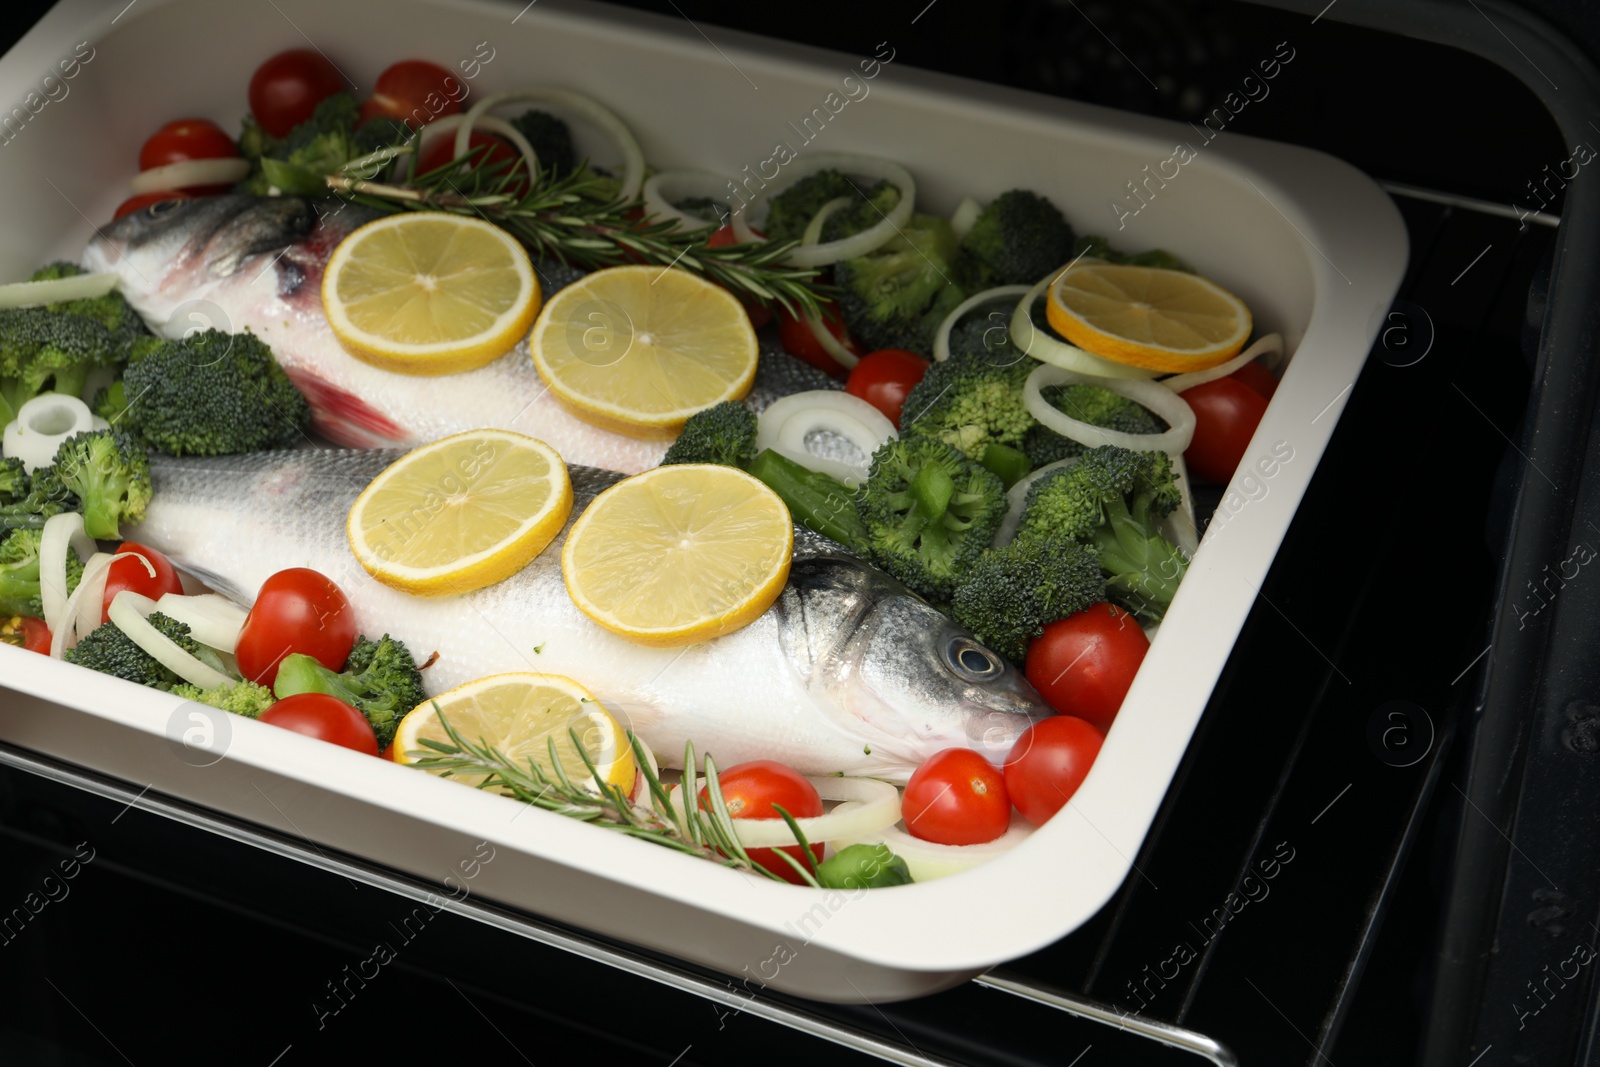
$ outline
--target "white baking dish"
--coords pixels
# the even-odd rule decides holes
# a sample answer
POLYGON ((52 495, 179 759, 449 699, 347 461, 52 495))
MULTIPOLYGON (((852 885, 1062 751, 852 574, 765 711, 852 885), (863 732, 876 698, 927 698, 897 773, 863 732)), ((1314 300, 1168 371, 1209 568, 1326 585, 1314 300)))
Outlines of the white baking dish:
MULTIPOLYGON (((826 53, 710 30, 715 47, 689 23, 595 6, 408 0, 363 4, 300 0, 244 5, 185 0, 65 0, 0 63, 0 105, 39 109, 0 148, 1 278, 18 278, 50 255, 77 256, 92 227, 120 202, 141 141, 164 120, 197 112, 231 126, 243 111, 248 73, 271 52, 312 41, 365 90, 388 62, 418 55, 449 65, 493 51, 472 85, 479 93, 524 84, 565 85, 592 93, 629 119, 654 165, 755 171, 781 141, 807 152, 794 128, 833 92, 856 97, 825 125, 814 149, 866 151, 899 160, 918 177, 920 207, 949 212, 964 195, 986 198, 1018 185, 1052 196, 1080 232, 1102 232, 1130 250, 1160 245, 1190 261, 1253 307, 1260 331, 1281 331, 1293 358, 1214 527, 1203 544, 1091 773, 1069 807, 1019 849, 960 877, 849 898, 767 882, 243 719, 232 719, 224 758, 204 768, 170 738, 177 699, 13 649, 0 648, 0 739, 440 882, 489 841, 495 856, 471 879, 471 892, 809 997, 850 1001, 892 999, 935 991, 1053 941, 1093 916, 1125 878, 1395 292, 1408 254, 1404 227, 1389 199, 1349 165, 1312 151, 1225 134, 1210 143, 1194 128, 914 71, 917 55, 886 25, 875 79, 861 80, 861 57, 826 53), (1149 202, 1119 230, 1113 199, 1132 206, 1127 182, 1177 173, 1143 185, 1149 202), (42 82, 61 57, 80 55, 71 80, 42 82), (1166 163, 1180 142, 1199 150, 1186 164, 1166 163)), ((1294 78, 1292 58, 1275 76, 1294 78)))

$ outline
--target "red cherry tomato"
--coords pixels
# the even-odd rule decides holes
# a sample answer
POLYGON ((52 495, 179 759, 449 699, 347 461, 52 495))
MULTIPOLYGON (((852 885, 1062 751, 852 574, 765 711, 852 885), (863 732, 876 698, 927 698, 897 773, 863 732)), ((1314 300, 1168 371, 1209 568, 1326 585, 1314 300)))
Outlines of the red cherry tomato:
POLYGON ((1265 398, 1270 399, 1274 394, 1279 381, 1268 368, 1259 361, 1252 361, 1231 374, 1230 377, 1250 387, 1265 398))
POLYGON ((278 701, 260 715, 260 721, 374 756, 379 754, 375 733, 365 717, 353 707, 329 695, 318 693, 305 693, 288 697, 278 701))
MULTIPOLYGON (((773 805, 781 807, 796 819, 820 816, 823 812, 822 802, 814 786, 796 771, 777 761, 757 760, 736 765, 718 773, 721 791, 731 816, 736 819, 769 819, 780 818, 773 805)), ((803 884, 802 880, 789 864, 776 856, 777 849, 748 849, 752 862, 794 884, 803 884)), ((797 845, 781 849, 805 866, 802 849, 797 845)), ((704 787, 700 794, 701 809, 710 810, 709 787, 704 787)), ((824 853, 823 844, 812 844, 814 859, 820 864, 824 853)))
MULTIPOLYGON (((780 308, 776 312, 782 346, 792 355, 840 380, 847 379, 848 373, 821 344, 806 321, 780 308)), ((826 328, 850 352, 860 355, 859 345, 849 335, 835 305, 826 301, 822 306, 822 319, 826 328)))
POLYGON ((154 576, 138 558, 119 559, 109 565, 103 604, 102 622, 109 622, 109 608, 116 595, 124 590, 129 590, 155 600, 168 593, 183 594, 181 579, 170 561, 154 550, 134 542, 125 542, 117 549, 117 553, 135 552, 143 556, 155 570, 154 576))
POLYGON ((403 120, 412 130, 443 116, 458 113, 467 92, 466 86, 446 69, 430 62, 419 60, 406 60, 391 65, 378 77, 373 94, 360 108, 360 122, 381 116, 403 120))
POLYGON ((1029 643, 1025 664, 1025 676, 1057 713, 1081 717, 1103 732, 1109 729, 1150 645, 1139 624, 1127 611, 1101 603, 1045 626, 1043 633, 1029 643))
POLYGON ((238 151, 233 139, 217 124, 207 119, 190 118, 172 121, 163 126, 145 142, 140 151, 139 166, 141 171, 186 161, 237 157, 238 151))
MULTIPOLYGON (((761 304, 741 300, 744 306, 753 328, 759 330, 770 323, 774 316, 771 308, 761 304)), ((707 239, 707 245, 712 248, 729 246, 737 243, 737 237, 730 223, 719 228, 707 239)))
POLYGON ((902 407, 907 395, 916 384, 920 382, 931 365, 929 360, 907 351, 896 349, 885 349, 865 355, 850 372, 845 388, 846 392, 865 400, 881 411, 898 429, 902 407))
POLYGON ((913 836, 939 844, 958 845, 979 844, 994 840, 1006 832, 1009 825, 1011 804, 1002 772, 976 751, 954 747, 934 754, 913 773, 904 790, 902 812, 906 827, 913 836))
MULTIPOLYGON (((488 146, 490 151, 476 161, 480 165, 508 163, 514 165, 521 161, 521 155, 514 146, 499 137, 474 131, 469 137, 469 152, 488 146)), ((418 164, 418 172, 423 173, 448 165, 454 158, 454 133, 443 133, 434 136, 430 141, 418 164)), ((527 168, 522 166, 507 190, 518 197, 528 190, 527 168)), ((496 175, 502 177, 510 171, 510 166, 504 166, 496 175)))
POLYGON ((274 137, 284 137, 297 125, 310 118, 317 104, 344 89, 344 78, 330 61, 316 50, 303 48, 284 51, 266 60, 254 73, 249 84, 248 99, 251 112, 264 131, 274 137))
POLYGON ((1189 388, 1180 394, 1196 415, 1196 426, 1193 439, 1183 455, 1188 469, 1201 480, 1224 485, 1232 476, 1266 410, 1267 400, 1259 393, 1235 378, 1227 377, 1189 388))
POLYGON ((42 619, 29 616, 12 616, 0 619, 0 643, 48 655, 52 641, 51 633, 42 619))
POLYGON ((1034 724, 1018 738, 1004 766, 1004 779, 1011 799, 1021 814, 1033 825, 1041 825, 1064 806, 1084 780, 1103 743, 1102 734, 1087 722, 1072 715, 1058 715, 1034 724))
POLYGON ((118 219, 156 204, 170 201, 194 198, 192 193, 176 190, 167 190, 136 195, 127 199, 116 209, 113 218, 118 219))
POLYGON ((312 569, 294 568, 272 574, 263 585, 240 633, 235 655, 243 678, 271 687, 283 657, 296 652, 310 655, 334 672, 342 669, 357 636, 355 614, 347 598, 333 581, 312 569))

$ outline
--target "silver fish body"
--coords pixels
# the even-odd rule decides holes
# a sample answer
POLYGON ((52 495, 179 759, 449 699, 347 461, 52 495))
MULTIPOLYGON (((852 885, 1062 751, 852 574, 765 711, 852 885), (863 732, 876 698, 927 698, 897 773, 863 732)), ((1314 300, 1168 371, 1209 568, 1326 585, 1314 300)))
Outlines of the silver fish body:
MULTIPOLYGON (((887 575, 849 556, 831 542, 798 527, 790 582, 771 609, 737 633, 671 650, 635 645, 597 626, 573 606, 562 579, 559 551, 567 530, 522 572, 507 581, 461 596, 421 599, 386 587, 365 573, 349 551, 344 524, 354 498, 399 452, 303 449, 208 459, 153 459, 155 495, 145 522, 129 535, 162 551, 222 592, 248 604, 266 577, 285 567, 306 566, 331 576, 349 596, 363 631, 402 638, 420 659, 437 650, 440 658, 424 673, 431 694, 491 674, 523 670, 566 675, 586 686, 670 765, 681 765, 686 740, 724 766, 753 759, 777 759, 807 774, 873 775, 903 781, 928 755, 948 747, 971 747, 998 764, 1022 731, 1051 712, 1017 670, 887 575)), ((573 466, 574 518, 619 475, 573 466)))
MULTIPOLYGON (((91 270, 117 272, 121 291, 156 333, 173 339, 209 326, 236 333, 248 329, 264 340, 312 406, 314 431, 332 443, 359 448, 412 446, 469 429, 491 427, 526 433, 553 446, 568 462, 635 474, 657 464, 667 443, 638 439, 592 426, 571 413, 546 389, 530 359, 526 339, 501 359, 475 371, 439 377, 411 377, 373 367, 346 352, 327 323, 321 304, 322 272, 335 247, 354 229, 379 216, 374 210, 336 200, 230 195, 172 202, 126 216, 98 233, 87 247, 82 261, 91 270)), ((758 410, 777 396, 806 389, 838 387, 826 377, 766 343, 750 400, 758 410)), ((582 274, 558 263, 538 262, 544 299, 582 274)))

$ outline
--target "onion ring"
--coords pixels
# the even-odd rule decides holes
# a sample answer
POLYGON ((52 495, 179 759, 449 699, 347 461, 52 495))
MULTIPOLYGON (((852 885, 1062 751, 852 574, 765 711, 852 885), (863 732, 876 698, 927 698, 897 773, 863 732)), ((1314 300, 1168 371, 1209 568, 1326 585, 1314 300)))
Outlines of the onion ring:
POLYGON ((246 609, 215 593, 188 596, 175 593, 166 593, 156 603, 156 610, 189 627, 191 635, 198 642, 211 648, 231 653, 236 650, 238 638, 248 613, 246 609))
POLYGON ((654 174, 643 183, 642 196, 646 213, 662 221, 677 221, 683 229, 691 230, 723 225, 722 220, 707 220, 680 210, 674 205, 673 200, 691 196, 703 196, 713 200, 727 197, 728 179, 712 172, 692 169, 677 169, 654 174))
POLYGON ((943 845, 916 838, 895 826, 857 839, 834 841, 835 846, 841 849, 851 844, 883 844, 907 863, 913 882, 924 882, 969 870, 1011 850, 1026 841, 1034 832, 1034 828, 1019 818, 1014 818, 1010 828, 998 838, 987 843, 961 846, 943 845))
MULTIPOLYGON (((1028 293, 1030 287, 1023 285, 1009 285, 991 288, 978 293, 964 301, 951 311, 940 324, 934 336, 933 356, 935 361, 942 362, 950 358, 949 337, 956 324, 968 313, 983 304, 1028 293)), ((1009 322, 1006 328, 1009 337, 1009 322)))
POLYGON ((861 175, 893 183, 901 194, 899 202, 877 223, 862 232, 834 241, 795 249, 785 261, 787 265, 805 268, 826 266, 839 261, 866 255, 891 240, 911 218, 917 188, 908 170, 893 161, 856 153, 819 153, 790 164, 789 180, 780 187, 765 187, 747 204, 734 212, 732 222, 740 243, 761 240, 751 229, 750 212, 766 198, 804 178, 823 170, 832 169, 851 175, 861 175))
POLYGON ((756 445, 757 451, 768 448, 812 470, 827 474, 851 487, 866 479, 872 454, 886 441, 898 436, 893 424, 876 408, 861 398, 837 390, 813 390, 780 398, 759 415, 756 445), (834 433, 851 441, 864 455, 860 465, 819 456, 807 449, 806 437, 819 430, 834 433))
POLYGON ((1089 447, 1112 445, 1139 451, 1162 451, 1175 455, 1187 449, 1195 430, 1195 413, 1181 397, 1156 382, 1146 380, 1110 379, 1070 371, 1051 365, 1041 365, 1030 372, 1023 389, 1024 403, 1030 413, 1044 426, 1089 447), (1155 434, 1135 434, 1103 428, 1071 417, 1048 402, 1041 394, 1046 385, 1092 384, 1108 390, 1142 405, 1168 423, 1168 430, 1155 434))
POLYGON ((1273 333, 1259 338, 1238 355, 1223 363, 1208 369, 1175 375, 1161 380, 1160 384, 1177 393, 1230 375, 1256 359, 1265 356, 1269 358, 1283 354, 1283 343, 1281 335, 1273 333))
POLYGON ((482 115, 476 117, 470 125, 467 121, 468 116, 459 114, 443 117, 427 124, 419 131, 418 150, 412 154, 411 173, 415 174, 416 162, 420 158, 422 141, 431 133, 445 133, 453 129, 457 131, 456 143, 451 160, 461 159, 470 149, 470 136, 472 128, 476 127, 509 140, 521 155, 530 178, 539 174, 539 161, 535 151, 525 137, 509 122, 494 116, 482 115), (464 129, 468 140, 467 150, 461 147, 460 137, 464 129))
POLYGON ((1033 324, 1031 312, 1033 305, 1059 274, 1059 270, 1036 283, 1018 303, 1010 323, 1010 336, 1022 351, 1040 361, 1060 368, 1100 378, 1121 379, 1148 379, 1156 377, 1160 372, 1122 365, 1096 356, 1057 338, 1033 324))
POLYGON ((202 689, 211 689, 235 684, 235 680, 201 661, 156 629, 146 618, 157 608, 156 601, 130 590, 123 590, 117 594, 109 609, 110 620, 127 638, 178 676, 202 689))
POLYGON ((542 103, 553 104, 571 111, 598 127, 611 138, 621 150, 624 158, 624 170, 618 195, 621 200, 630 201, 638 197, 644 181, 645 159, 636 137, 619 116, 589 96, 564 88, 547 87, 505 91, 485 96, 466 112, 462 126, 456 131, 455 154, 457 158, 465 153, 470 141, 470 130, 480 117, 496 107, 516 103, 542 103))
POLYGON ((39 550, 40 590, 45 622, 53 635, 59 628, 70 598, 67 589, 67 553, 69 546, 83 562, 96 554, 95 542, 85 534, 81 513, 65 512, 48 518, 44 526, 39 550))
POLYGON ((199 186, 231 185, 245 178, 250 173, 250 162, 244 159, 236 157, 186 160, 142 171, 129 182, 129 188, 135 195, 173 190, 183 190, 199 186))
MULTIPOLYGON (((824 815, 794 820, 810 844, 871 835, 889 830, 900 817, 900 794, 894 785, 872 778, 818 777, 809 779, 822 799, 841 803, 824 815)), ((781 817, 760 819, 734 819, 732 823, 741 845, 748 849, 792 846, 797 844, 793 831, 781 817)), ((675 812, 681 817, 685 817, 684 783, 672 788, 670 796, 675 812)), ((692 790, 697 795, 707 780, 696 775, 692 790)))
POLYGON ((114 272, 100 272, 46 280, 18 282, 0 285, 0 308, 30 307, 102 296, 116 288, 120 276, 114 272))

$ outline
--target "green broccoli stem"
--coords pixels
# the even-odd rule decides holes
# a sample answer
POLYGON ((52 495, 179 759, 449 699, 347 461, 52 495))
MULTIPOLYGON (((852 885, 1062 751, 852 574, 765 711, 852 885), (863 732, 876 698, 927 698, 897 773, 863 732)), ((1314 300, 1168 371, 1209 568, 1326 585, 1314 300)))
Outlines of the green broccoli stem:
POLYGON ((359 695, 344 684, 344 675, 327 668, 313 657, 300 653, 291 653, 281 662, 272 686, 273 693, 280 700, 295 695, 314 693, 329 695, 359 709, 359 695))
POLYGON ((1138 616, 1150 622, 1161 621, 1187 569, 1187 560, 1179 549, 1154 530, 1150 518, 1151 493, 1136 494, 1133 510, 1120 497, 1106 503, 1107 521, 1094 528, 1093 539, 1100 555, 1100 564, 1107 577, 1108 588, 1123 595, 1138 616))
POLYGON ((955 484, 949 473, 935 463, 925 463, 911 482, 910 489, 915 509, 926 524, 933 525, 939 523, 945 514, 955 493, 955 484))
POLYGON ((847 486, 826 474, 811 470, 767 448, 750 463, 748 472, 774 490, 786 505, 795 521, 817 533, 835 540, 859 555, 865 556, 868 551, 867 533, 847 486))
POLYGON ((980 460, 981 464, 999 477, 1007 491, 1031 471, 1033 466, 1031 461, 1025 453, 1011 447, 993 442, 984 444, 980 460))

